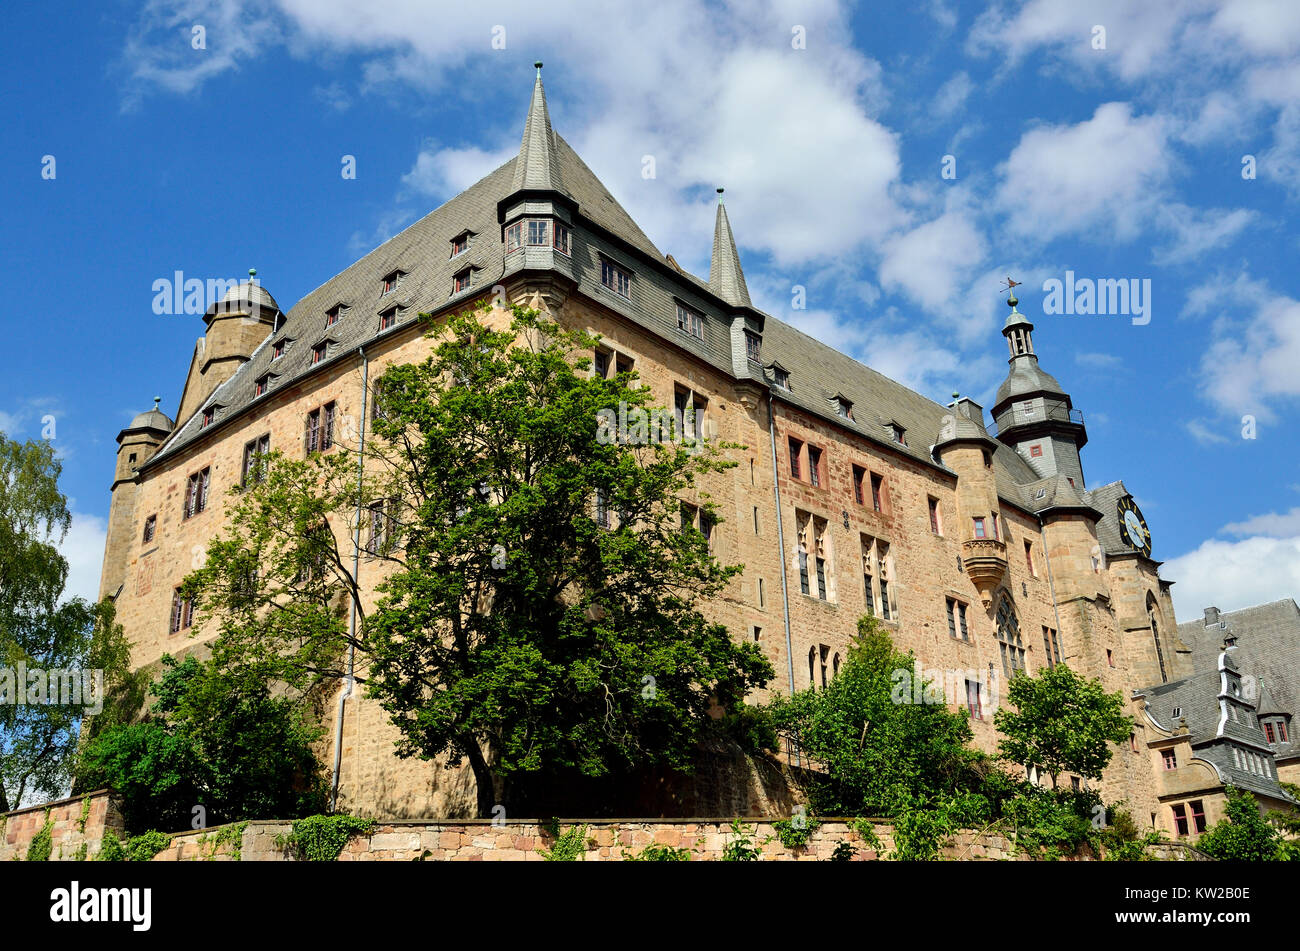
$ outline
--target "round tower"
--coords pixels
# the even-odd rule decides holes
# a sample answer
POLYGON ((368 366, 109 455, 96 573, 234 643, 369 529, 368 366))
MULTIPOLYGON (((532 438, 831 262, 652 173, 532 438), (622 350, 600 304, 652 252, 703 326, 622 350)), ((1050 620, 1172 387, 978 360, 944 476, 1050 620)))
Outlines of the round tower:
POLYGON ((1017 308, 1018 301, 1013 292, 1007 302, 1012 309, 1001 332, 1008 342, 1010 371, 997 392, 992 412, 1000 441, 1016 450, 1040 477, 1063 476, 1078 489, 1086 488, 1079 453, 1088 440, 1082 414, 1073 408, 1070 397, 1055 378, 1041 369, 1033 346, 1032 333, 1035 326, 1017 308))
POLYGON ((139 476, 138 470, 155 454, 174 428, 174 422, 159 410, 160 398, 156 397, 154 408, 138 415, 117 436, 118 447, 106 535, 105 555, 99 595, 101 599, 115 595, 125 581, 128 558, 135 530, 135 502, 139 476))

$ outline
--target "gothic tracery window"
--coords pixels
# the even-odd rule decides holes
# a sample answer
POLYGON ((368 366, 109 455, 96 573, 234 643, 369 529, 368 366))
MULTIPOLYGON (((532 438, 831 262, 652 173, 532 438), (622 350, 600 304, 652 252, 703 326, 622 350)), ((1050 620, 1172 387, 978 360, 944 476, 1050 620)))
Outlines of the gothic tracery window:
POLYGON ((997 628, 997 638, 1005 675, 1009 678, 1013 677, 1018 673, 1026 670, 1025 658, 1026 652, 1021 638, 1018 621, 1009 598, 1004 596, 1000 601, 996 616, 997 628))

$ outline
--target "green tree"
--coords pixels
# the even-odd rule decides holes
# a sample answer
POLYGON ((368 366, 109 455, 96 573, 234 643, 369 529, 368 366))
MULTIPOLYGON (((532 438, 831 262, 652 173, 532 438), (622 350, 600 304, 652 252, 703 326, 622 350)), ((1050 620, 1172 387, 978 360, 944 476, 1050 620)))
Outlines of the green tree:
POLYGON ((1007 698, 1011 707, 1004 706, 995 713, 994 723, 1000 733, 999 752, 1009 762, 1048 772, 1055 788, 1060 772, 1071 772, 1097 780, 1113 755, 1111 744, 1126 740, 1132 729, 1133 719, 1123 713, 1123 699, 1120 693, 1107 694, 1098 679, 1082 679, 1063 663, 1042 670, 1034 677, 1020 675, 1010 681, 1007 698))
POLYGON ((324 784, 312 746, 323 734, 317 723, 319 711, 303 700, 273 695, 266 681, 249 671, 226 671, 188 656, 182 663, 165 655, 163 675, 152 689, 156 698, 147 720, 106 728, 86 743, 78 770, 81 787, 109 786, 122 794, 124 819, 131 830, 160 829, 171 831, 191 827, 196 805, 204 808, 206 825, 270 816, 295 817, 322 811, 325 803, 324 784))
MULTIPOLYGON (((719 520, 698 479, 728 467, 721 442, 654 440, 642 418, 651 396, 628 372, 606 379, 589 372, 596 339, 516 307, 509 329, 491 329, 478 313, 463 314, 431 329, 435 349, 425 362, 389 367, 375 389, 382 394, 359 481, 355 454, 330 453, 299 461, 271 455, 263 479, 250 485, 236 504, 230 532, 211 546, 206 564, 186 583, 201 605, 200 622, 219 626, 214 659, 302 689, 343 678, 356 654, 356 673, 399 729, 398 755, 468 762, 476 779, 478 812, 484 816, 532 776, 554 781, 612 776, 651 764, 686 769, 716 708, 734 710, 773 674, 756 645, 734 643, 724 626, 707 622, 696 604, 720 593, 740 569, 717 562, 703 531, 719 520), (348 610, 361 587, 352 553, 364 540, 355 513, 365 513, 366 570, 385 572, 376 608, 348 610), (619 415, 634 421, 621 436, 619 415)), ((675 421, 679 432, 697 430, 690 416, 675 421)))
POLYGON ((767 707, 780 735, 797 746, 817 767, 809 778, 811 811, 821 815, 896 816, 924 802, 977 789, 982 785, 981 772, 988 767, 982 756, 967 745, 972 736, 966 713, 952 713, 943 702, 942 691, 929 687, 928 702, 913 702, 919 693, 924 700, 928 691, 913 689, 914 657, 897 650, 874 616, 860 618, 857 636, 837 676, 823 689, 812 688, 772 700, 767 707))
POLYGON ((62 468, 48 442, 13 442, 0 433, 0 667, 4 673, 0 693, 6 694, 0 704, 0 812, 19 806, 31 793, 53 798, 66 794, 73 774, 79 727, 101 699, 107 704, 100 716, 111 722, 129 704, 134 680, 127 673, 129 651, 109 604, 96 605, 79 598, 63 599, 69 566, 58 550, 72 519, 58 483, 62 468), (17 682, 20 663, 29 671, 61 672, 59 697, 51 695, 48 680, 33 695, 34 681, 17 682), (75 682, 82 691, 79 704, 63 694, 75 682))
POLYGON ((1282 833, 1262 815, 1257 801, 1251 793, 1233 786, 1225 786, 1226 798, 1225 817, 1200 836, 1196 843, 1197 847, 1217 859, 1225 861, 1274 861, 1292 853, 1282 850, 1282 833))

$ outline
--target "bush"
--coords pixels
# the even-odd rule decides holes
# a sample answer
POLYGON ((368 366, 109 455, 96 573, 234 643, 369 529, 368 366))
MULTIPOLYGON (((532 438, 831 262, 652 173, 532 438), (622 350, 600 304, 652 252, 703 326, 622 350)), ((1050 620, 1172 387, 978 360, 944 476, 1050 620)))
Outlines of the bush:
POLYGON ((1003 802, 1002 815, 1012 826, 1015 844, 1018 849, 1038 858, 1054 860, 1079 854, 1085 845, 1097 845, 1100 828, 1094 826, 1093 818, 1101 805, 1100 798, 1095 792, 1052 791, 1025 782, 1017 795, 1003 802))
POLYGON ((1228 785, 1225 789, 1227 800, 1224 818, 1199 837, 1196 844, 1201 850, 1222 861, 1278 861, 1287 853, 1279 846, 1282 841, 1280 832, 1261 815, 1256 799, 1251 793, 1228 785))
POLYGON ((286 849, 298 859, 304 861, 335 862, 352 835, 369 834, 373 829, 376 821, 347 815, 315 815, 295 820, 290 834, 280 839, 277 844, 286 849))
POLYGON ((150 861, 170 843, 171 836, 153 829, 140 835, 130 838, 124 843, 111 829, 105 832, 98 861, 120 861, 143 862, 150 861))
POLYGON ((636 854, 623 848, 622 852, 623 858, 628 861, 689 861, 692 850, 685 848, 675 848, 664 844, 652 843, 636 854))
POLYGON ((587 847, 586 837, 588 829, 587 825, 575 826, 562 833, 559 832, 558 820, 553 819, 546 826, 554 838, 553 847, 549 850, 542 849, 538 851, 546 861, 558 861, 567 862, 584 860, 587 847))

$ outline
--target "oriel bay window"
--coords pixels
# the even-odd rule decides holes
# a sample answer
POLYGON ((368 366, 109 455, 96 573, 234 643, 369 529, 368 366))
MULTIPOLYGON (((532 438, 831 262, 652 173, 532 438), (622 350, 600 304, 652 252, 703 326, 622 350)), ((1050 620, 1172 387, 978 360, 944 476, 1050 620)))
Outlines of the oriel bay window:
POLYGON ((796 523, 798 531, 798 558, 801 592, 824 601, 829 600, 829 586, 830 544, 826 520, 805 511, 796 511, 796 523))
POLYGON ((999 604, 996 617, 997 627, 997 638, 1005 675, 1010 678, 1026 670, 1026 652, 1021 637, 1017 618, 1009 599, 1004 595, 999 604))
POLYGON ((895 614, 894 606, 891 602, 890 584, 892 575, 892 562, 889 543, 865 534, 860 536, 864 581, 864 597, 867 613, 889 621, 895 614))

